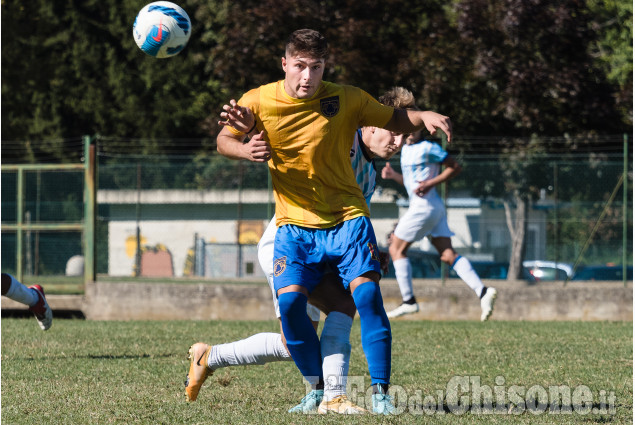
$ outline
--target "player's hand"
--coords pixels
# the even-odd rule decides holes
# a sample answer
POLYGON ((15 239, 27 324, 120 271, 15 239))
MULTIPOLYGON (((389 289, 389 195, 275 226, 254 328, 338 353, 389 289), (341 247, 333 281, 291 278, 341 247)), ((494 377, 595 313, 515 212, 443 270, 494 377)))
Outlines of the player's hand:
POLYGON ((251 138, 248 143, 244 144, 243 147, 245 150, 245 155, 247 159, 253 162, 267 162, 271 157, 272 152, 271 147, 269 143, 265 137, 266 132, 263 130, 251 138))
POLYGON ((233 99, 229 101, 229 105, 223 105, 223 112, 220 113, 221 120, 217 121, 219 125, 230 126, 237 130, 245 133, 251 129, 255 122, 255 117, 251 109, 237 105, 239 104, 233 99))
POLYGON ((418 186, 415 190, 415 194, 421 197, 425 196, 434 186, 434 185, 429 182, 429 180, 425 180, 427 181, 422 181, 418 182, 418 186))
POLYGON ((441 130, 446 134, 448 143, 451 143, 452 135, 452 124, 450 118, 432 111, 423 111, 423 120, 427 130, 434 135, 437 130, 441 130))
POLYGON ((381 171, 381 177, 384 179, 393 179, 395 173, 390 164, 388 161, 381 171))
POLYGON ((388 269, 390 258, 389 254, 387 252, 379 251, 380 263, 381 270, 384 275, 388 274, 388 269))

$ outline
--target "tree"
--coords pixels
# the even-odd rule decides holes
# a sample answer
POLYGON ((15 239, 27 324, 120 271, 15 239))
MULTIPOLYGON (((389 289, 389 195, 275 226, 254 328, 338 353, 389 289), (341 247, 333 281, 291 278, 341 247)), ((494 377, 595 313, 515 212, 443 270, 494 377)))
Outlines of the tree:
POLYGON ((614 93, 616 103, 623 116, 623 123, 632 127, 633 121, 632 101, 633 97, 633 2, 623 0, 588 0, 587 5, 594 18, 590 25, 590 30, 598 33, 598 38, 590 47, 590 52, 606 75, 608 81, 618 86, 619 90, 614 93))
MULTIPOLYGON (((582 1, 570 0, 555 3, 544 0, 468 0, 456 2, 457 27, 471 63, 470 70, 471 92, 480 96, 489 109, 474 111, 474 120, 491 133, 524 136, 516 139, 502 138, 497 147, 504 155, 501 170, 505 177, 503 199, 505 203, 508 227, 512 238, 509 279, 519 278, 522 263, 527 211, 536 195, 535 189, 527 185, 530 169, 540 156, 536 139, 527 137, 535 134, 550 135, 561 135, 568 132, 579 133, 601 129, 607 132, 617 132, 624 129, 610 93, 614 91, 604 78, 601 70, 589 65, 594 62, 589 55, 589 47, 596 39, 596 34, 589 30, 590 17, 582 1)), ((480 181, 474 185, 481 188, 491 186, 480 181)))
POLYGON ((174 58, 160 60, 144 55, 136 46, 131 34, 132 23, 143 2, 102 1, 90 0, 79 2, 51 2, 36 0, 27 3, 14 0, 3 1, 2 32, 4 39, 2 54, 2 135, 4 140, 51 140, 45 144, 31 144, 35 156, 46 154, 61 160, 70 154, 64 151, 63 139, 85 135, 102 134, 113 137, 153 139, 163 137, 205 137, 208 131, 203 124, 211 109, 224 97, 205 69, 200 46, 200 27, 194 26, 191 45, 174 58))
POLYGON ((621 122, 611 94, 616 90, 607 81, 601 70, 593 65, 594 61, 589 52, 590 45, 596 42, 597 34, 589 30, 591 17, 582 0, 569 0, 555 3, 544 0, 458 1, 456 6, 458 30, 468 57, 473 61, 470 66, 473 89, 491 104, 491 109, 475 112, 480 123, 492 122, 494 131, 500 134, 528 136, 533 133, 552 136, 598 130, 610 134, 621 133, 627 129, 621 122))

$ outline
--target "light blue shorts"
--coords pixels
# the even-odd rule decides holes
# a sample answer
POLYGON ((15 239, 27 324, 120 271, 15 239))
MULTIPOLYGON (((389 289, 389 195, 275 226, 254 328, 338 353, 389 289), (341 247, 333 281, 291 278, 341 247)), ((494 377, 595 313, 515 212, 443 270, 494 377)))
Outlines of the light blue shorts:
POLYGON ((380 266, 379 253, 373 228, 369 217, 359 217, 344 222, 328 229, 318 229, 302 227, 294 225, 285 225, 278 228, 274 244, 274 259, 273 270, 275 291, 290 285, 300 285, 306 288, 310 294, 320 282, 326 270, 331 270, 339 275, 345 288, 348 289, 351 281, 369 271, 374 271, 380 274, 380 266))

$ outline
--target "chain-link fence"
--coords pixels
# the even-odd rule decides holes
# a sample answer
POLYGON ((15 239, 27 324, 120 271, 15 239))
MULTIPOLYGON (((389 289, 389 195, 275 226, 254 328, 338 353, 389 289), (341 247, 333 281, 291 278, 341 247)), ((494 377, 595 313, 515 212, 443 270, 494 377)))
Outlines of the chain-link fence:
POLYGON ((83 164, 75 166, 62 166, 58 169, 51 165, 46 168, 28 167, 3 167, 2 174, 2 271, 19 276, 24 275, 34 276, 70 274, 83 277, 84 270, 82 261, 78 261, 78 257, 83 257, 84 207, 84 186, 85 176, 83 164))
MULTIPOLYGON (((97 216, 95 232, 96 272, 113 276, 197 276, 215 278, 263 276, 257 261, 255 246, 274 212, 271 183, 266 165, 230 160, 217 154, 185 156, 132 155, 121 149, 115 152, 97 139, 97 216)), ((510 227, 526 226, 524 259, 585 264, 632 263, 632 150, 628 144, 626 160, 620 146, 612 151, 601 152, 579 149, 555 152, 548 149, 530 151, 512 150, 486 154, 483 147, 492 139, 478 142, 456 140, 449 151, 459 160, 464 170, 444 188, 449 224, 454 233, 453 244, 457 251, 479 262, 508 263, 511 249, 510 227), (516 208, 519 198, 528 202, 527 215, 519 216, 516 208)), ((23 222, 76 222, 84 215, 82 173, 34 170, 25 174, 23 222)), ((38 230, 25 233, 21 255, 25 273, 36 275, 64 275, 72 258, 83 253, 81 231, 38 230)), ((386 237, 408 206, 407 194, 395 182, 377 179, 378 188, 371 204, 372 220, 380 247, 387 247, 386 237)), ((6 228, 17 221, 19 195, 15 172, 7 171, 3 163, 2 182, 2 270, 12 272, 17 261, 15 232, 6 228)), ((411 248, 425 253, 432 247, 424 240, 411 248)), ((400 170, 398 156, 390 161, 393 168, 400 170)), ((378 160, 375 166, 379 172, 386 162, 378 160)), ((550 139, 543 145, 554 146, 554 140, 550 139)))

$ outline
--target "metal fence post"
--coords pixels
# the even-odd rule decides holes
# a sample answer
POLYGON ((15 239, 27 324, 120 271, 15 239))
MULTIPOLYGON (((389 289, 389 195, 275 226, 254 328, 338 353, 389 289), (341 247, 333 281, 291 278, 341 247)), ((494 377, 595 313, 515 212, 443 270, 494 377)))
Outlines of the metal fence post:
MULTIPOLYGON (((449 268, 445 262, 441 261, 440 264, 441 282, 444 287, 446 280, 446 275, 449 274, 449 268)), ((440 195, 443 201, 444 206, 447 212, 447 182, 442 182, 440 189, 440 195)), ((443 132, 438 132, 441 134, 441 138, 442 142, 441 145, 444 150, 447 150, 447 135, 443 132)))
POLYGON ((16 279, 21 282, 23 281, 23 231, 24 205, 25 199, 24 168, 18 166, 17 173, 17 218, 16 222, 17 226, 16 231, 16 279))
POLYGON ((623 224, 622 247, 623 258, 622 259, 622 273, 624 286, 627 287, 627 246, 628 224, 627 214, 628 210, 628 135, 624 133, 623 141, 623 202, 623 224))
POLYGON ((95 224, 96 190, 95 186, 96 166, 96 160, 95 147, 90 136, 84 136, 84 144, 85 180, 84 193, 84 283, 95 281, 96 276, 95 271, 95 224))

